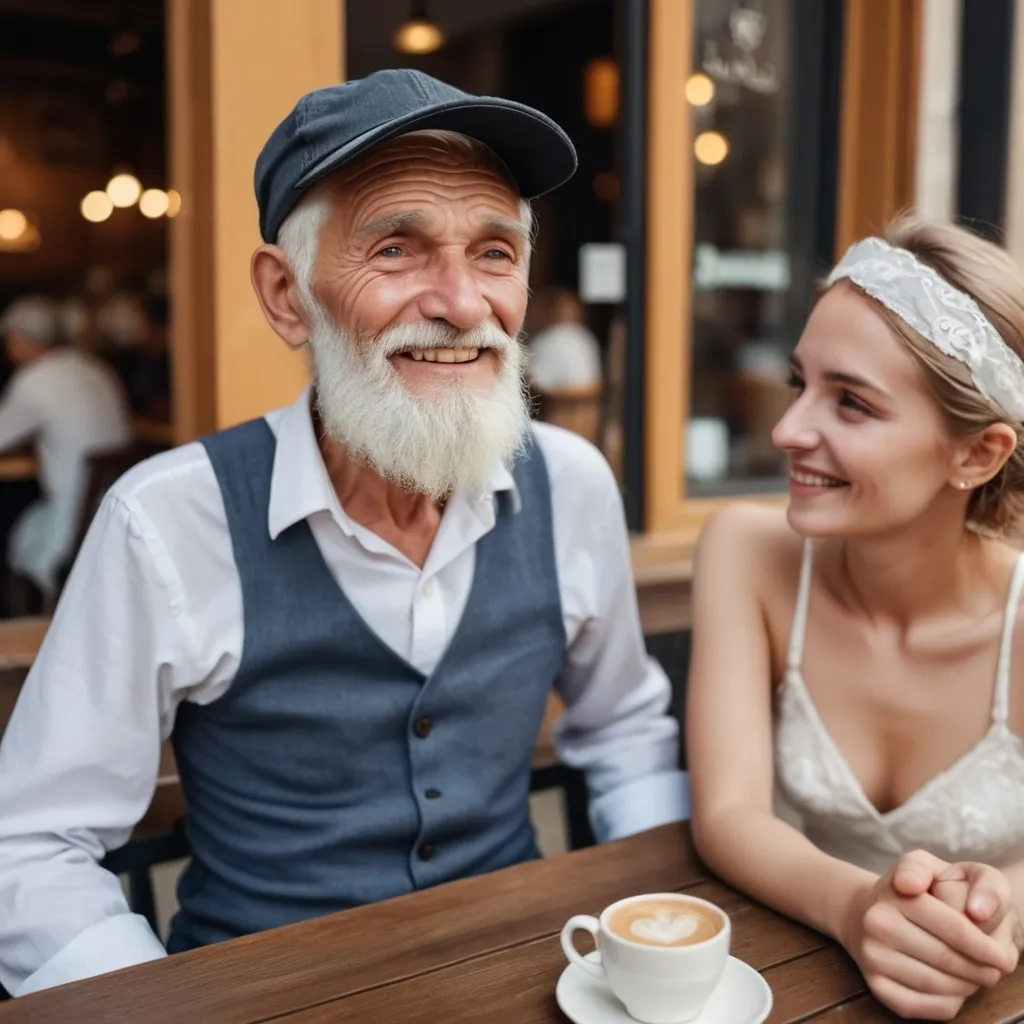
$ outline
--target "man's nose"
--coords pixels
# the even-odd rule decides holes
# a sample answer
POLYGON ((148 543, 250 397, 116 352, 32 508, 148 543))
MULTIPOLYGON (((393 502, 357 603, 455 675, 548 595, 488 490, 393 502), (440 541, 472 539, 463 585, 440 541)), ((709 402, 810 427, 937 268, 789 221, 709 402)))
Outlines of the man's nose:
POLYGON ((425 318, 443 320, 460 330, 471 330, 487 320, 491 313, 490 305, 482 293, 477 278, 465 257, 460 255, 446 255, 437 263, 428 289, 419 300, 420 311, 425 318))

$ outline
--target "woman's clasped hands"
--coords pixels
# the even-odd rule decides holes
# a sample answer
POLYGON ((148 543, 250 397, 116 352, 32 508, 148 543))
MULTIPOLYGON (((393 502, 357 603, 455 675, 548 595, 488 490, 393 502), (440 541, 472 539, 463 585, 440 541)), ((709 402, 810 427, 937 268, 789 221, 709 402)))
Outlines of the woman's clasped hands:
POLYGON ((948 863, 921 850, 905 853, 884 876, 857 892, 851 900, 840 940, 859 966, 874 996, 902 1017, 944 1021, 954 1019, 966 999, 982 987, 990 987, 1016 969, 1024 941, 1024 935, 1009 881, 999 870, 980 863, 948 863))

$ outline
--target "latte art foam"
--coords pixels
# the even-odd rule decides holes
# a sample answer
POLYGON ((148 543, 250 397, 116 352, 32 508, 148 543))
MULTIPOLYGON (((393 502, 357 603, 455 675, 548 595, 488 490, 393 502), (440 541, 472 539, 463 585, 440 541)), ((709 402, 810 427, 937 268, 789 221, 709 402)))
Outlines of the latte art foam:
POLYGON ((687 913, 674 914, 660 913, 655 916, 642 918, 633 921, 630 927, 631 934, 643 940, 668 945, 690 938, 699 927, 700 921, 695 915, 687 913))
POLYGON ((609 918, 608 927, 611 932, 619 937, 646 945, 669 947, 697 944, 706 941, 722 930, 723 924, 721 917, 702 905, 679 901, 658 900, 638 902, 621 907, 609 918))

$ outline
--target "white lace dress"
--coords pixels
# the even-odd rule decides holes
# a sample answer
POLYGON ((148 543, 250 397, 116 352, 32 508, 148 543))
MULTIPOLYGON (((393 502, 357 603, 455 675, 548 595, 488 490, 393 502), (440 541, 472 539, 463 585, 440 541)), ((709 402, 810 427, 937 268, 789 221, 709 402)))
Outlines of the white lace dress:
POLYGON ((901 853, 922 848, 947 861, 979 861, 999 868, 1024 859, 1024 741, 1010 731, 1007 723, 1010 679, 1010 658, 1015 614, 1024 582, 1024 554, 1016 563, 1006 605, 990 729, 976 746, 945 771, 928 781, 903 804, 883 814, 872 804, 822 722, 803 681, 801 664, 812 575, 812 544, 805 541, 799 589, 785 676, 776 693, 774 741, 775 780, 780 796, 799 817, 804 832, 822 851, 880 874, 887 870, 901 853))

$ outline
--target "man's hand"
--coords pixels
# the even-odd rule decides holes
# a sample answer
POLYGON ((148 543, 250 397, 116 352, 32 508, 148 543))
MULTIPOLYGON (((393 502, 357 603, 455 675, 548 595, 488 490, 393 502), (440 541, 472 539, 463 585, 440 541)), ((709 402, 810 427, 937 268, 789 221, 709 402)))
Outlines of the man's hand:
MULTIPOLYGON (((952 866, 921 850, 903 855, 890 871, 869 889, 861 891, 851 902, 842 943, 858 964, 873 994, 900 1016, 928 1020, 950 1020, 959 1012, 964 1000, 982 986, 991 986, 1015 968, 1020 954, 1002 934, 987 935, 963 910, 971 898, 969 885, 954 876, 942 879, 942 885, 950 888, 950 899, 963 898, 963 907, 951 905, 930 892, 931 886, 952 866)), ((989 877, 974 894, 974 904, 984 903, 992 893, 992 881, 989 877)))

